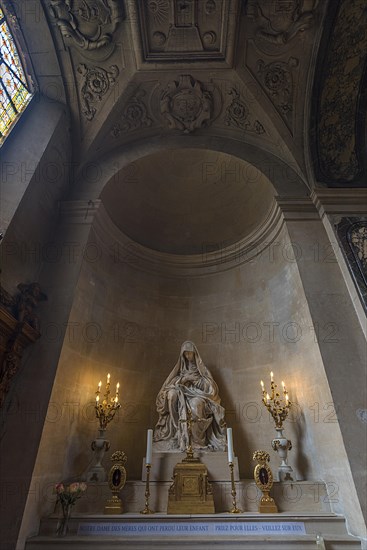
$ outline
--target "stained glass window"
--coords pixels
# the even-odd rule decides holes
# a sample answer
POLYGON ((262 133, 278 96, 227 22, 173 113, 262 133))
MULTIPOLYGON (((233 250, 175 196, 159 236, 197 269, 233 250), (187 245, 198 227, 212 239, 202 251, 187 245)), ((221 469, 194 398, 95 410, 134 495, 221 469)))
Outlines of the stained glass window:
POLYGON ((32 96, 30 89, 27 83, 21 61, 13 38, 1 7, 0 10, 0 144, 8 133, 21 112, 26 108, 32 96))

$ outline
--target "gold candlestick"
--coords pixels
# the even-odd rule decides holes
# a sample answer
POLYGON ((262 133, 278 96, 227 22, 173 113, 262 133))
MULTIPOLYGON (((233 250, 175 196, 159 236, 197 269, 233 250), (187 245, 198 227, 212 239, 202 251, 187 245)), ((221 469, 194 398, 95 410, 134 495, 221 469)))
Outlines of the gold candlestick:
POLYGON ((232 504, 232 508, 230 511, 230 513, 234 514, 243 512, 237 507, 236 498, 236 492, 234 478, 234 464, 231 462, 229 462, 230 473, 231 477, 231 486, 232 504))
POLYGON ((151 464, 146 464, 146 480, 145 501, 145 505, 144 509, 139 512, 142 514, 146 514, 144 515, 150 514, 154 514, 154 510, 153 512, 149 507, 150 492, 149 488, 150 474, 151 464))

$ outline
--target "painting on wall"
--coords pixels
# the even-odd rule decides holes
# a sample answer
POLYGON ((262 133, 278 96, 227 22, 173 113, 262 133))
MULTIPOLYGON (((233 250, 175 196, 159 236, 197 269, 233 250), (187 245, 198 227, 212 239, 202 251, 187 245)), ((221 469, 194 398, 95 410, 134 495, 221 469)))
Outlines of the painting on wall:
POLYGON ((335 226, 337 237, 345 257, 365 310, 367 311, 367 217, 356 217, 343 217, 335 226))

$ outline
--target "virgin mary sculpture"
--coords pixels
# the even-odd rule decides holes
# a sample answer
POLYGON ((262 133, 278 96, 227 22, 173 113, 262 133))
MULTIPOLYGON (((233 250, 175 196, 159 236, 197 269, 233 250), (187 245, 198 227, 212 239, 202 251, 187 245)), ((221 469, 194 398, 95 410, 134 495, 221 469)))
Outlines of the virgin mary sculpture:
POLYGON ((225 427, 224 415, 225 411, 221 405, 217 386, 209 370, 204 364, 194 343, 187 341, 182 344, 180 353, 177 363, 165 381, 156 399, 157 410, 159 417, 154 433, 154 442, 161 442, 160 447, 161 451, 163 442, 165 450, 185 451, 188 445, 188 412, 190 409, 192 418, 191 430, 192 434, 191 442, 193 449, 205 449, 214 451, 225 450, 226 446, 225 427))

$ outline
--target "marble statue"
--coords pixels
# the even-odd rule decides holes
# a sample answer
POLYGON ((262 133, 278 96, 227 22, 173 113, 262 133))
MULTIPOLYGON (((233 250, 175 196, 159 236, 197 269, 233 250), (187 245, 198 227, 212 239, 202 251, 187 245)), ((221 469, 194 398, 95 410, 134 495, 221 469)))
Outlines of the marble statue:
POLYGON ((165 381, 156 399, 157 410, 159 418, 154 431, 154 442, 161 442, 159 446, 161 450, 185 451, 188 445, 188 411, 191 410, 192 420, 191 429, 192 437, 191 442, 193 449, 205 449, 213 451, 224 451, 226 447, 225 426, 224 416, 225 410, 221 405, 217 386, 209 370, 204 364, 194 343, 187 341, 182 344, 180 353, 177 363, 165 381))

